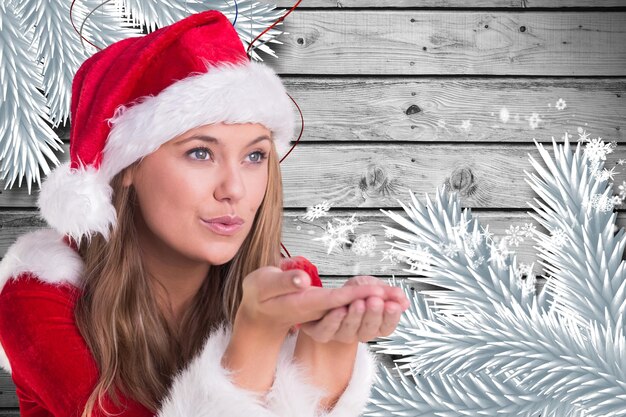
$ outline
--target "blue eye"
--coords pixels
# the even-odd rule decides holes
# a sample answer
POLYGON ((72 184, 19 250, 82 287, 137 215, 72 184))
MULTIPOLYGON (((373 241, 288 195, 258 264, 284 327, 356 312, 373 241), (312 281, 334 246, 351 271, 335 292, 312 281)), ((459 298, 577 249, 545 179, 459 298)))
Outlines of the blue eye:
POLYGON ((253 162, 253 163, 258 164, 262 163, 267 157, 267 153, 259 150, 260 151, 255 151, 250 154, 251 155, 258 154, 260 155, 258 159, 253 162))
MULTIPOLYGON (((196 153, 196 154, 201 153, 202 153, 206 154, 210 156, 211 154, 210 150, 208 148, 204 147, 198 147, 200 148, 195 148, 186 153, 188 154, 188 155, 196 153)), ((201 158, 197 160, 207 160, 202 158, 201 158)))
MULTIPOLYGON (((187 152, 187 155, 197 154, 195 155, 200 157, 191 159, 202 161, 209 160, 200 156, 203 155, 212 157, 212 153, 208 148, 204 147, 197 147, 187 152)), ((255 160, 250 163, 254 164, 261 164, 267 157, 267 153, 260 150, 250 153, 249 155, 259 154, 260 156, 255 160)))

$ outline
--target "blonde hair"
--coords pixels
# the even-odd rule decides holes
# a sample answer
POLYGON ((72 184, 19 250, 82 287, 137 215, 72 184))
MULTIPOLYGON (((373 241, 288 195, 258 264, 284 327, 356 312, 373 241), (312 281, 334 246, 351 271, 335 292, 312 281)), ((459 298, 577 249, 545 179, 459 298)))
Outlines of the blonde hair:
POLYGON ((268 182, 264 198, 256 214, 251 230, 233 259, 225 264, 212 266, 188 310, 184 312, 178 329, 172 329, 159 308, 161 300, 154 280, 148 279, 140 255, 134 218, 137 201, 133 187, 123 187, 122 182, 124 172, 137 166, 137 161, 116 175, 111 182, 113 190, 113 202, 119 219, 108 242, 100 234, 93 236, 91 242, 82 241, 78 251, 85 262, 84 277, 81 283, 82 293, 77 302, 74 315, 77 325, 96 361, 100 375, 94 389, 88 399, 81 417, 91 417, 96 402, 105 413, 102 399, 106 394, 119 407, 118 392, 142 404, 153 412, 157 411, 165 397, 177 371, 181 370, 201 349, 208 335, 215 326, 224 321, 232 325, 241 300, 243 278, 251 272, 263 266, 278 266, 280 261, 280 241, 282 230, 282 183, 279 161, 274 141, 268 156, 268 182))

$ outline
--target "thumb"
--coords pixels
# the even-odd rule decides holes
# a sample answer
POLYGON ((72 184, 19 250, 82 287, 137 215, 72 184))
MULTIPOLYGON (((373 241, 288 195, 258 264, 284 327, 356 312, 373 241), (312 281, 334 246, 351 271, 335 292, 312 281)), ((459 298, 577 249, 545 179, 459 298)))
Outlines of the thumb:
POLYGON ((311 285, 311 279, 309 275, 305 271, 301 270, 292 270, 288 272, 291 277, 290 281, 292 286, 298 289, 305 288, 311 285))
POLYGON ((264 300, 296 292, 310 286, 311 281, 309 276, 304 270, 291 270, 287 271, 280 271, 275 275, 271 277, 268 276, 267 284, 262 286, 263 290, 262 291, 261 299, 264 300))

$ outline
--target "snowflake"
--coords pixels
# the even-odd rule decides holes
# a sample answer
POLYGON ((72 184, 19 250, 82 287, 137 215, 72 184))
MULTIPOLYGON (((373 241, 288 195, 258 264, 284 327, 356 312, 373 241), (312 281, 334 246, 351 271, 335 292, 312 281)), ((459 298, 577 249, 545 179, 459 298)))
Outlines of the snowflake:
POLYGON ((524 275, 530 276, 530 274, 532 274, 534 263, 533 263, 529 265, 524 263, 520 263, 516 269, 515 274, 517 278, 521 278, 524 275))
POLYGON ((476 247, 482 243, 484 235, 480 232, 479 232, 475 234, 474 235, 473 233, 471 238, 473 246, 476 247))
POLYGON ((408 258, 407 262, 410 266, 410 271, 413 272, 421 272, 425 270, 429 270, 430 268, 430 264, 426 261, 419 259, 408 258))
POLYGON ((409 248, 408 251, 408 255, 410 258, 413 257, 429 257, 431 256, 429 248, 415 243, 411 243, 409 248))
POLYGON ((618 172, 614 172, 615 167, 612 167, 610 170, 604 169, 600 175, 600 179, 602 180, 606 180, 611 179, 609 180, 614 180, 614 175, 620 173, 618 172))
POLYGON ((360 224, 362 224, 365 222, 360 222, 356 220, 355 221, 355 217, 356 213, 353 213, 350 219, 335 219, 339 224, 339 226, 354 233, 354 227, 360 224))
POLYGON ((396 264, 401 261, 399 258, 399 254, 397 250, 396 250, 392 248, 387 250, 382 250, 381 253, 383 254, 383 258, 380 259, 380 261, 385 261, 383 260, 388 259, 394 264, 396 264))
POLYGON ((611 199, 613 206, 617 206, 622 204, 625 198, 620 196, 614 195, 611 199))
POLYGON ((490 250, 490 254, 489 261, 495 260, 498 265, 502 267, 505 263, 506 258, 510 252, 507 247, 506 239, 501 239, 500 242, 493 241, 489 243, 490 250))
POLYGON ((589 203, 591 207, 600 211, 601 212, 607 212, 613 210, 613 198, 605 196, 601 194, 594 194, 591 199, 590 203, 589 203))
POLYGON ((520 288, 524 297, 531 295, 536 292, 536 276, 532 272, 532 265, 529 267, 527 266, 523 268, 521 266, 516 272, 516 276, 517 278, 514 282, 517 288, 520 288), (522 278, 522 274, 527 274, 526 279, 522 278))
POLYGON ((484 256, 480 256, 480 257, 476 259, 476 260, 471 263, 472 268, 474 269, 478 269, 478 267, 484 263, 484 256))
POLYGON ((567 106, 565 100, 564 100, 561 98, 559 98, 555 106, 557 110, 562 110, 566 108, 567 106))
POLYGON ((455 257, 457 255, 455 254, 459 252, 459 249, 456 243, 448 242, 450 243, 442 244, 441 243, 440 247, 443 253, 447 256, 451 258, 455 257))
POLYGON ((488 231, 489 225, 487 225, 487 226, 483 228, 483 230, 482 234, 485 238, 487 241, 491 240, 491 236, 493 236, 493 233, 491 233, 488 231))
POLYGON ((477 245, 473 238, 469 238, 463 240, 465 247, 465 251, 466 255, 470 258, 472 258, 475 256, 475 252, 477 248, 477 245))
POLYGON ((616 162, 618 163, 616 164, 623 165, 626 163, 626 159, 620 159, 616 162))
POLYGON ((606 160, 606 155, 612 152, 612 144, 605 144, 600 137, 595 139, 591 139, 586 145, 584 150, 584 154, 588 157, 590 161, 606 160))
POLYGON ((514 246, 519 246, 519 242, 523 242, 523 232, 520 231, 520 227, 516 225, 516 226, 511 225, 508 230, 504 231, 510 236, 505 237, 510 243, 516 245, 514 246))
POLYGON ((527 296, 532 294, 536 292, 536 277, 531 271, 523 281, 522 284, 522 292, 523 296, 527 296))
POLYGON ((589 163, 588 168, 591 176, 599 180, 601 180, 602 176, 602 174, 600 170, 601 164, 602 163, 598 160, 599 161, 589 161, 589 163))
POLYGON ((307 208, 307 213, 302 217, 306 220, 314 220, 320 217, 327 216, 327 212, 328 212, 330 208, 330 203, 327 201, 325 201, 320 204, 307 208))
POLYGON ((468 226, 471 220, 465 219, 461 219, 458 224, 452 227, 453 232, 454 234, 462 239, 465 239, 469 234, 468 230, 468 226))
POLYGON ((626 197, 626 181, 622 181, 622 183, 616 187, 619 189, 619 193, 620 197, 624 198, 625 195, 626 197))
POLYGON ((404 257, 405 262, 409 264, 411 272, 419 272, 430 269, 430 261, 432 257, 428 248, 420 245, 411 244, 411 248, 407 250, 407 256, 404 257))
POLYGON ((356 254, 361 256, 372 255, 377 243, 376 239, 373 235, 369 234, 360 234, 355 240, 353 244, 352 249, 356 254))
MULTIPOLYGON (((327 227, 323 236, 322 237, 311 239, 314 240, 321 240, 324 244, 328 245, 328 255, 333 250, 336 245, 340 245, 342 243, 351 243, 351 241, 347 239, 347 232, 346 228, 342 226, 336 227, 332 223, 328 222, 327 227)), ((333 220, 337 220, 335 217, 333 220)))
POLYGON ((536 129, 538 126, 539 122, 543 121, 542 120, 539 115, 538 113, 534 113, 528 118, 529 122, 529 127, 530 125, 531 129, 536 129))
POLYGON ((533 234, 536 230, 536 228, 533 223, 524 223, 524 225, 521 230, 524 232, 524 236, 527 237, 532 237, 533 234))
POLYGON ((589 135, 584 129, 580 128, 579 129, 579 137, 578 142, 583 142, 588 141, 589 135))
POLYGON ((555 246, 560 248, 561 247, 568 241, 568 237, 564 230, 562 229, 557 229, 552 231, 551 241, 555 246))

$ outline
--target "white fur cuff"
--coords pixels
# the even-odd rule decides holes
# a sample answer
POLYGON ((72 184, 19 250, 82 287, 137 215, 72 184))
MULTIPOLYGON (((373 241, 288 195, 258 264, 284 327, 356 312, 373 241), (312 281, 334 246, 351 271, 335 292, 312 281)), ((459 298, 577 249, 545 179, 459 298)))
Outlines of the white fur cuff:
POLYGON ((323 412, 317 417, 353 417, 360 416, 367 404, 369 399, 371 387, 378 368, 378 361, 374 353, 370 352, 367 343, 359 343, 353 373, 348 386, 332 410, 328 412, 323 412))
POLYGON ((333 409, 329 411, 319 410, 319 403, 325 394, 324 390, 309 383, 305 379, 300 365, 292 360, 298 333, 287 335, 279 354, 274 384, 268 393, 264 396, 239 387, 231 381, 231 371, 221 366, 221 359, 229 342, 232 329, 228 325, 223 324, 211 333, 202 351, 189 365, 177 375, 167 397, 158 413, 157 417, 282 417, 356 417, 361 415, 369 399, 370 391, 377 369, 377 361, 375 355, 370 352, 367 343, 359 343, 352 375, 347 387, 333 409))
POLYGON ((274 384, 267 396, 268 407, 281 417, 355 417, 360 416, 368 402, 371 388, 377 369, 378 362, 374 354, 370 352, 367 343, 359 343, 357 350, 353 372, 347 387, 335 405, 331 410, 320 410, 319 403, 325 394, 324 390, 307 382, 302 369, 298 364, 292 361, 296 336, 287 340, 289 346, 285 349, 292 354, 288 357, 283 357, 284 361, 279 363, 274 384))
POLYGON ((176 377, 167 397, 156 417, 220 417, 224 416, 233 417, 277 417, 265 407, 263 398, 256 393, 239 387, 229 378, 233 372, 221 366, 221 360, 230 339, 231 329, 223 324, 219 328, 213 331, 200 354, 183 370, 176 377))

